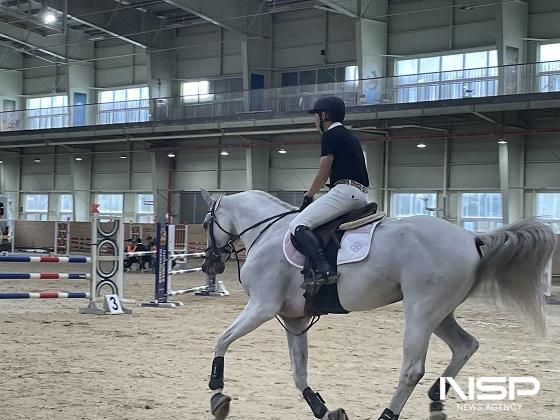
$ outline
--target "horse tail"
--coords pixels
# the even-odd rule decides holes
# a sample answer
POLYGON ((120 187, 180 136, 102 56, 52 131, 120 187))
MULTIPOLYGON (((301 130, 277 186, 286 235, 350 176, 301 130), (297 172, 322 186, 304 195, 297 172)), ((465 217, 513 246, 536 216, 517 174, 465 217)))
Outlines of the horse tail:
POLYGON ((556 235, 551 227, 534 219, 527 219, 504 227, 490 233, 477 235, 476 242, 481 254, 481 260, 477 268, 475 285, 472 289, 481 289, 484 295, 514 306, 532 319, 538 329, 544 333, 546 325, 545 321, 544 282, 542 276, 547 264, 555 249, 556 243, 556 235))

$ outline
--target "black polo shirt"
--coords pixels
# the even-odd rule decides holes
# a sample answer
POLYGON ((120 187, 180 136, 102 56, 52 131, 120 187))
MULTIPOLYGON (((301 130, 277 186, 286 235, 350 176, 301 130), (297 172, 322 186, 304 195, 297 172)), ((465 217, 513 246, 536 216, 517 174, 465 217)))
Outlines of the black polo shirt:
POLYGON ((334 159, 332 164, 330 176, 330 183, 332 187, 340 179, 351 179, 367 187, 369 186, 369 180, 362 148, 359 142, 353 134, 342 125, 338 125, 329 129, 322 135, 321 142, 321 156, 333 155, 334 159))

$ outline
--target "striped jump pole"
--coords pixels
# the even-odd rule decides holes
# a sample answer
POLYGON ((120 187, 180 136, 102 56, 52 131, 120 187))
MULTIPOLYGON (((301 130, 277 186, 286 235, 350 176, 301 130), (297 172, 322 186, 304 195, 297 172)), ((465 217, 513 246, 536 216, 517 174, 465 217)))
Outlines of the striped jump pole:
POLYGON ((83 280, 90 279, 91 277, 90 273, 69 273, 47 272, 41 272, 37 273, 0 273, 0 279, 18 279, 23 280, 27 279, 30 280, 34 279, 43 280, 61 280, 65 279, 74 280, 83 280))
POLYGON ((169 274, 173 275, 200 272, 202 271, 202 268, 200 267, 196 268, 188 269, 174 270, 169 272, 169 274))
POLYGON ((77 292, 38 292, 34 293, 22 292, 17 293, 0 293, 0 299, 62 299, 66 298, 71 299, 75 298, 78 299, 83 299, 91 297, 89 293, 77 292))
POLYGON ((172 259, 178 259, 190 257, 197 258, 204 258, 206 254, 203 252, 197 252, 195 253, 185 253, 173 254, 169 257, 172 259))
POLYGON ((156 253, 155 249, 154 251, 144 251, 128 252, 124 254, 126 257, 141 256, 152 255, 156 253))
POLYGON ((0 256, 0 262, 9 262, 32 263, 91 263, 91 257, 75 256, 64 257, 50 256, 23 256, 12 255, 8 256, 0 256))

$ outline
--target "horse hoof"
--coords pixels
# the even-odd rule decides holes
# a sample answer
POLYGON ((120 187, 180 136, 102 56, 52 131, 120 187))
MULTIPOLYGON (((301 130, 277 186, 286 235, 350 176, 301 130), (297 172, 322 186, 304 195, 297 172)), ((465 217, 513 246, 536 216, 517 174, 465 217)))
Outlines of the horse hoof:
POLYGON ((216 393, 211 399, 211 414, 214 416, 215 420, 222 420, 226 419, 229 413, 230 405, 231 398, 228 396, 220 393, 216 393))
POLYGON ((340 408, 338 410, 332 411, 327 414, 326 420, 349 420, 349 419, 344 409, 340 408))
POLYGON ((440 411, 436 412, 431 412, 428 420, 446 420, 447 418, 446 414, 444 412, 440 411))

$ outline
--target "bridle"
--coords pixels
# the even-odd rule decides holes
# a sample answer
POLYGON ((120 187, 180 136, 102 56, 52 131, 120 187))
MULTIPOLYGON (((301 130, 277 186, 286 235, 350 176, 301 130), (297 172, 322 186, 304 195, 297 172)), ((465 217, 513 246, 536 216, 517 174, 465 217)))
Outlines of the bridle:
POLYGON ((299 212, 299 208, 275 215, 260 221, 248 227, 241 232, 237 234, 230 232, 221 226, 217 220, 216 211, 219 205, 221 198, 220 196, 213 204, 208 214, 210 215, 207 227, 209 230, 209 246, 205 249, 206 258, 211 263, 226 263, 233 253, 236 259, 238 271, 238 280, 241 284, 240 271, 240 266, 239 255, 245 248, 237 250, 235 246, 235 241, 241 238, 245 233, 266 223, 270 222, 265 228, 261 230, 253 242, 246 248, 246 255, 264 232, 270 228, 274 224, 286 216, 299 212), (217 245, 214 233, 214 225, 216 226, 229 237, 228 241, 221 247, 217 245), (221 259, 223 254, 227 254, 227 258, 222 262, 221 259))

